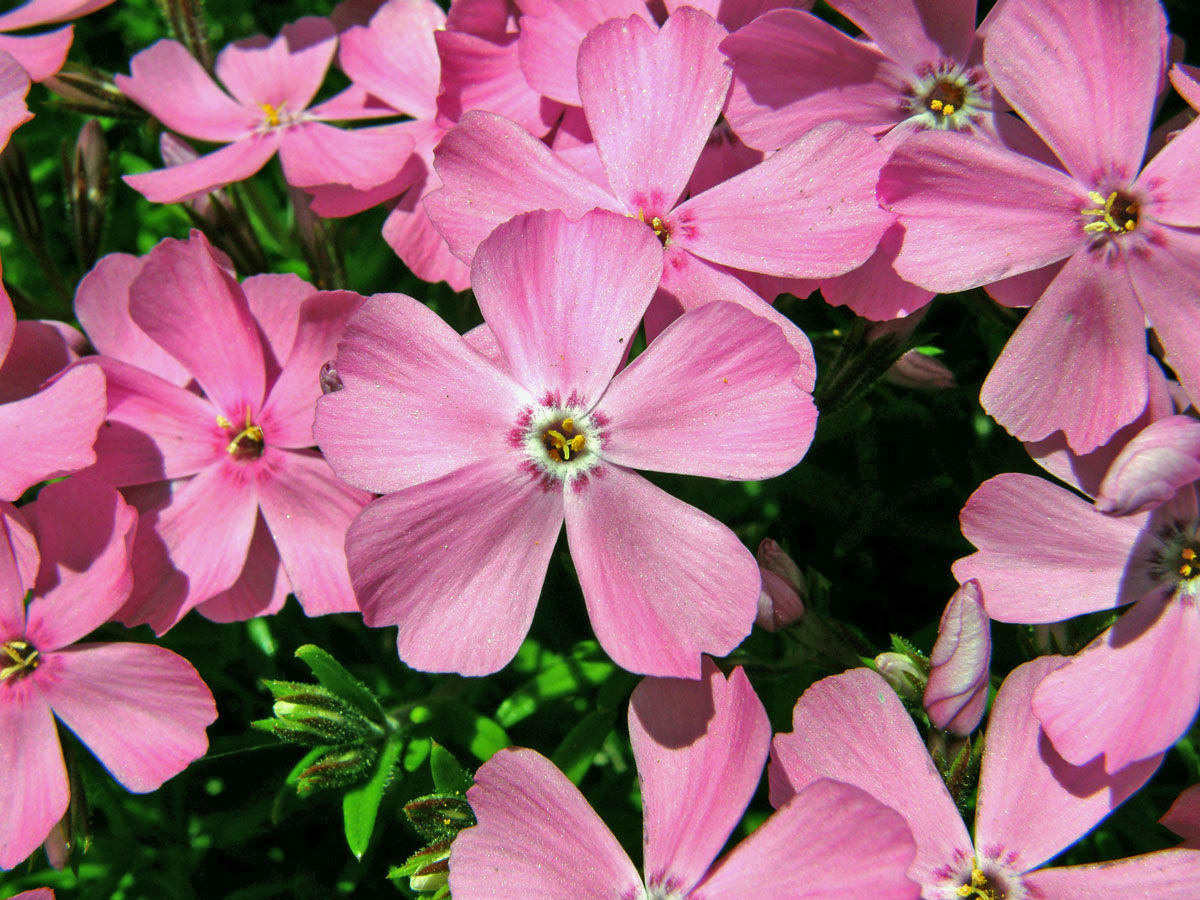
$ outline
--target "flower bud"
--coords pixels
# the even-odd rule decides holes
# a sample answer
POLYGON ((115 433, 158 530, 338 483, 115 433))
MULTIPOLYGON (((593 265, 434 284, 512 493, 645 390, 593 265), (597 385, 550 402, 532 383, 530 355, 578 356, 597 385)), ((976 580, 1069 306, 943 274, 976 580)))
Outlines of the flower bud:
POLYGON ((98 257, 110 190, 111 177, 108 146, 98 120, 91 119, 81 129, 72 154, 68 157, 64 154, 63 164, 67 189, 67 199, 72 221, 76 254, 83 268, 90 269, 98 257))
POLYGON ((898 386, 918 390, 940 390, 954 387, 956 383, 954 373, 934 356, 930 356, 914 349, 906 352, 888 369, 884 376, 887 381, 898 386))
POLYGON ((473 826, 476 822, 473 812, 465 797, 458 795, 435 794, 414 799, 404 806, 404 813, 418 833, 428 841, 437 841, 452 837, 465 828, 473 826))
POLYGON ((312 745, 333 745, 379 741, 385 733, 381 725, 371 721, 352 705, 336 694, 318 685, 278 681, 263 681, 276 698, 273 709, 276 719, 253 721, 253 727, 271 732, 281 739, 312 745))
POLYGON ((297 776, 297 792, 302 798, 317 790, 352 785, 365 780, 369 777, 379 756, 378 746, 359 744, 346 748, 332 748, 320 756, 297 776))
POLYGON ((1145 428, 1122 449, 1110 466, 1100 488, 1095 505, 1100 512, 1114 516, 1130 515, 1150 510, 1170 500, 1179 489, 1200 478, 1200 422, 1188 416, 1176 415, 1160 419, 1145 428))
POLYGON ((327 394, 342 390, 344 386, 337 371, 334 361, 331 360, 324 363, 320 369, 319 378, 321 389, 323 394, 327 394))
POLYGON ((41 82, 58 96, 60 106, 86 115, 128 119, 146 119, 146 113, 142 108, 129 99, 117 88, 111 75, 102 71, 68 61, 59 72, 41 82))
POLYGON ((795 623, 804 615, 805 607, 804 601, 808 594, 805 579, 794 561, 772 539, 764 539, 760 544, 756 555, 762 579, 756 624, 770 631, 775 631, 795 623))
POLYGON ((924 665, 910 654, 890 651, 875 656, 874 663, 877 670, 902 699, 909 701, 916 701, 920 699, 925 686, 927 675, 924 665))
POLYGON ((959 588, 949 602, 940 621, 938 633, 930 659, 931 668, 924 694, 924 705, 931 722, 939 729, 962 735, 970 734, 980 723, 986 704, 989 680, 991 647, 990 620, 980 604, 979 582, 971 579, 959 588))

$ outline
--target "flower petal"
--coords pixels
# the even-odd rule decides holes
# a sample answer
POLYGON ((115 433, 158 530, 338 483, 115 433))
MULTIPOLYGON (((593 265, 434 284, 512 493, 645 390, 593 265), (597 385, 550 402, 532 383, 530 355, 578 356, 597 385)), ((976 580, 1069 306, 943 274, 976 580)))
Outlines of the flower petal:
POLYGON ((314 121, 306 121, 283 130, 279 148, 280 160, 287 183, 300 187, 330 184, 346 184, 358 190, 367 190, 389 181, 402 170, 412 152, 413 142, 403 124, 389 125, 349 130, 314 121))
POLYGON ((435 32, 445 25, 446 14, 431 0, 411 0, 411 2, 385 3, 371 16, 369 25, 354 25, 339 34, 338 64, 350 79, 397 110, 419 119, 432 119, 436 114, 436 97, 438 92, 439 68, 435 32))
POLYGON ((352 523, 346 537, 346 553, 352 583, 368 626, 399 625, 398 648, 401 659, 411 667, 426 671, 454 671, 468 676, 495 673, 512 659, 529 627, 562 520, 561 489, 548 489, 520 468, 520 456, 511 450, 459 468, 444 476, 386 496, 368 505, 352 523))
POLYGON ((1173 228, 1163 228, 1149 258, 1139 254, 1128 254, 1130 279, 1135 293, 1165 351, 1166 360, 1191 397, 1200 397, 1200 351, 1191 337, 1200 324, 1200 234, 1173 228))
POLYGON ((526 213, 498 227, 478 248, 472 267, 472 285, 482 312, 503 351, 511 374, 533 397, 556 393, 567 404, 589 408, 597 402, 628 352, 630 342, 658 284, 662 269, 662 248, 652 231, 636 220, 600 209, 573 223, 560 211, 526 213))
POLYGON ((1105 863, 1038 870, 1023 876, 1022 880, 1027 889, 1057 900, 1128 900, 1139 895, 1157 900, 1192 900, 1200 877, 1200 851, 1182 849, 1160 851, 1105 863))
POLYGON ((28 75, 29 80, 36 82, 44 81, 59 72, 65 61, 73 40, 73 26, 69 25, 52 31, 28 35, 0 34, 0 51, 8 54, 16 60, 28 75))
POLYGON ((735 304, 717 301, 686 313, 654 340, 643 354, 616 376, 597 408, 608 420, 601 452, 605 459, 627 467, 731 479, 749 480, 777 476, 799 462, 809 446, 816 426, 816 411, 810 394, 799 385, 807 363, 785 339, 779 327, 735 304))
POLYGON ((586 483, 565 492, 567 531, 570 549, 597 638, 610 657, 629 672, 696 679, 700 674, 701 653, 724 656, 747 636, 755 618, 761 581, 755 559, 726 526, 697 509, 669 495, 635 473, 615 465, 595 468, 586 483))
POLYGON ((922 64, 936 64, 941 58, 965 63, 974 41, 976 5, 972 0, 835 0, 831 5, 861 28, 869 38, 893 59, 914 70, 922 64))
POLYGON ((740 667, 727 680, 710 658, 703 659, 700 681, 659 678, 645 678, 634 691, 629 705, 629 730, 643 798, 646 882, 649 889, 685 895, 704 877, 742 816, 759 783, 769 750, 771 730, 766 711, 740 667))
POLYGON ((54 711, 125 788, 139 793, 153 791, 208 750, 206 729, 218 716, 211 693, 188 660, 164 648, 147 644, 125 643, 117 644, 81 644, 55 653, 55 678, 41 685, 54 711))
POLYGON ((5 737, 0 743, 0 792, 5 798, 5 815, 0 818, 0 869, 12 869, 34 852, 67 810, 69 799, 68 781, 55 724, 48 704, 30 675, 11 685, 5 684, 5 695, 0 703, 0 733, 5 737))
POLYGON ((216 76, 245 107, 255 108, 268 103, 278 112, 295 115, 306 109, 322 84, 337 48, 337 36, 331 23, 325 18, 306 16, 284 27, 276 38, 269 40, 262 35, 227 45, 218 55, 215 66, 216 76))
POLYGON ((211 621, 222 623, 239 622, 262 616, 273 615, 282 609, 291 591, 291 585, 282 564, 277 547, 260 510, 242 571, 231 587, 198 604, 195 608, 198 613, 211 621))
POLYGON ((1200 812, 1200 785, 1195 785, 1181 793, 1172 804, 1169 811, 1158 821, 1184 839, 1184 846, 1194 849, 1200 849, 1200 812))
POLYGON ((955 592, 942 615, 938 628, 937 638, 930 656, 931 671, 922 702, 932 722, 937 728, 965 735, 975 730, 982 719, 987 699, 992 645, 990 633, 990 620, 980 604, 979 582, 969 580, 955 592))
POLYGON ((194 199, 229 184, 241 181, 258 172, 271 158, 279 147, 281 133, 276 131, 240 139, 220 149, 188 162, 149 172, 123 176, 123 181, 153 203, 171 203, 194 199))
POLYGON ((1123 447, 1106 474, 1096 501, 1096 508, 1107 515, 1122 515, 1148 511, 1168 501, 1181 489, 1200 479, 1200 422, 1188 416, 1173 415, 1154 421, 1123 447))
POLYGON ((523 900, 530 897, 559 897, 574 900, 609 900, 644 896, 641 881, 631 861, 577 788, 550 761, 530 749, 502 749, 479 769, 467 797, 479 823, 456 836, 449 888, 457 900, 523 900))

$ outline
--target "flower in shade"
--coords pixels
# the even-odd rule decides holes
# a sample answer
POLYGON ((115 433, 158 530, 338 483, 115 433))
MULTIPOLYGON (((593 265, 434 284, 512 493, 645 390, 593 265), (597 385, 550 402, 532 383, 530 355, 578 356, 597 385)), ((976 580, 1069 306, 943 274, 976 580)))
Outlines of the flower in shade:
POLYGON ((100 356, 87 358, 106 373, 108 388, 107 417, 96 445, 96 471, 124 491, 142 513, 133 549, 134 592, 118 618, 127 624, 148 623, 160 634, 200 603, 205 615, 224 621, 275 612, 293 591, 309 615, 356 609, 342 550, 345 528, 369 497, 339 481, 313 447, 312 424, 322 365, 333 355, 344 323, 362 299, 347 291, 322 292, 293 275, 262 275, 239 284, 223 259, 197 231, 189 241, 165 240, 143 259, 117 253, 106 257, 83 279, 76 297, 76 314, 100 356))
POLYGON ((1080 768, 1068 765, 1050 746, 1029 709, 1033 692, 1042 677, 1064 663, 1061 657, 1041 657, 1016 669, 999 689, 987 726, 972 839, 910 716, 880 675, 864 668, 824 679, 806 691, 795 706, 792 732, 775 736, 769 775, 772 805, 785 808, 820 779, 832 778, 858 787, 904 816, 917 843, 917 856, 908 874, 920 883, 923 900, 1034 900, 1040 898, 1123 900, 1137 896, 1168 900, 1187 900, 1195 895, 1195 884, 1200 875, 1200 851, 1168 850, 1095 865, 1039 868, 1080 838, 1148 780, 1162 757, 1146 760, 1112 776, 1098 764, 1080 768))
POLYGON ((354 587, 368 626, 399 624, 398 650, 403 661, 420 669, 480 674, 496 671, 513 657, 530 624, 555 541, 565 519, 569 547, 598 640, 613 659, 631 671, 697 678, 701 652, 726 654, 748 634, 756 614, 761 579, 755 559, 727 527, 638 477, 633 468, 733 479, 769 478, 795 466, 809 446, 815 423, 809 364, 775 324, 736 305, 717 302, 683 316, 630 365, 617 372, 661 275, 662 247, 638 220, 597 210, 572 223, 560 212, 538 211, 503 224, 479 248, 472 271, 472 286, 489 328, 464 340, 423 305, 401 294, 370 297, 348 325, 335 365, 343 387, 320 400, 314 433, 336 473, 356 487, 387 495, 367 506, 350 528, 345 545, 354 587))
POLYGON ((147 173, 125 176, 125 181, 153 202, 165 203, 191 199, 257 173, 278 151, 286 180, 292 185, 343 184, 361 190, 386 182, 402 170, 412 150, 412 140, 396 125, 354 130, 337 129, 325 122, 394 115, 392 109, 370 106, 364 91, 353 87, 317 105, 310 106, 336 53, 337 38, 332 25, 325 18, 307 17, 285 27, 273 41, 261 36, 231 44, 218 54, 215 73, 229 93, 220 88, 180 42, 163 39, 131 58, 131 76, 116 75, 117 86, 166 126, 185 136, 226 146, 190 162, 147 173))
POLYGON ((838 900, 849 897, 870 897, 874 900, 916 900, 919 891, 904 873, 913 856, 913 839, 901 817, 858 788, 825 779, 809 786, 719 861, 714 861, 737 825, 759 782, 771 735, 765 710, 740 668, 727 679, 706 659, 701 682, 646 678, 634 691, 629 707, 629 730, 641 786, 644 815, 644 879, 576 787, 551 762, 532 750, 502 750, 480 768, 467 797, 479 823, 456 837, 450 857, 450 891, 457 900, 521 900, 528 897, 571 898, 575 900, 649 900, 653 898, 736 900, 750 896, 788 900, 838 900))
POLYGON ((5 799, 0 825, 0 868, 11 869, 33 852, 65 814, 70 799, 68 779, 54 719, 66 724, 123 786, 138 793, 154 790, 207 751, 206 727, 217 718, 211 693, 188 662, 165 648, 139 643, 75 643, 112 617, 128 595, 132 581, 127 549, 138 517, 114 489, 95 479, 77 477, 45 487, 32 507, 0 506, 0 736, 0 789, 5 799), (33 599, 26 609, 25 598, 30 590, 33 599))
POLYGON ((1162 6, 1155 0, 1119 2, 1011 0, 998 6, 987 35, 983 59, 995 86, 1057 157, 1057 161, 1033 159, 996 144, 949 132, 923 132, 902 141, 880 176, 879 196, 900 218, 906 234, 894 267, 902 278, 934 291, 961 291, 1025 273, 1037 287, 1021 305, 1033 304, 989 374, 981 393, 982 406, 1020 440, 1040 440, 1060 429, 1075 452, 1089 453, 1138 416, 1147 404, 1145 321, 1150 321, 1171 365, 1189 394, 1200 397, 1200 354, 1194 336, 1200 327, 1200 231, 1200 170, 1193 164, 1200 147, 1200 126, 1187 126, 1143 167, 1143 159, 1163 77, 1167 31, 1162 6))
POLYGON ((1164 816, 1160 819, 1160 823, 1185 839, 1183 846, 1194 849, 1200 849, 1200 785, 1196 785, 1182 792, 1164 816))
POLYGON ((84 468, 96 460, 92 447, 104 416, 105 380, 100 368, 90 365, 78 366, 42 386, 75 357, 63 331, 45 322, 17 322, 8 294, 0 286, 0 439, 4 447, 4 464, 0 468, 0 500, 16 500, 27 488, 56 475, 84 468))

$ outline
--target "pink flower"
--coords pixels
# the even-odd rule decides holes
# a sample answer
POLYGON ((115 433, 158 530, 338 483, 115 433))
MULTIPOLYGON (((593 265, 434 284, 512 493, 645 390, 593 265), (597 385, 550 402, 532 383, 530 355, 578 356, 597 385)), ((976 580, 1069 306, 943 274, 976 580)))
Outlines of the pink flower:
POLYGON ((322 364, 333 356, 343 324, 362 299, 349 291, 321 292, 292 275, 262 275, 238 284, 224 260, 197 231, 188 242, 165 239, 144 260, 118 253, 104 258, 80 284, 75 311, 101 357, 90 357, 108 376, 108 417, 97 443, 97 471, 125 491, 142 513, 133 552, 135 591, 118 617, 127 624, 148 622, 161 634, 199 603, 205 614, 222 622, 277 611, 292 590, 310 615, 355 609, 342 544, 346 527, 368 497, 338 481, 313 446, 312 422, 322 364))
POLYGON ((1193 849, 1200 849, 1200 785, 1196 785, 1182 792, 1164 816, 1160 819, 1160 823, 1185 839, 1182 846, 1193 849))
POLYGON ((1035 0, 1011 0, 1000 7, 988 32, 984 59, 995 86, 1057 156, 1064 169, 955 133, 925 132, 901 143, 881 175, 880 196, 900 216, 906 232, 895 269, 903 278, 934 291, 960 291, 1028 272, 1065 261, 1008 343, 982 388, 981 403, 1001 424, 1022 441, 1039 440, 1061 429, 1073 449, 1083 454, 1099 446, 1146 407, 1147 398, 1145 321, 1150 320, 1173 368, 1191 395, 1200 395, 1200 353, 1192 336, 1200 329, 1200 306, 1189 300, 1200 286, 1200 176, 1192 163, 1200 147, 1200 127, 1188 126, 1141 169, 1149 128, 1163 76, 1167 31, 1161 6, 1154 0, 1097 3, 1090 0, 1065 0, 1050 7, 1035 0), (1118 41, 1123 49, 1118 59, 1108 51, 1118 41))
POLYGON ((977 728, 985 711, 988 693, 991 653, 990 621, 980 604, 979 584, 968 580, 951 598, 939 623, 937 638, 930 657, 931 669, 924 693, 923 704, 932 723, 937 728, 963 735, 969 734, 977 728))
POLYGON ((54 717, 73 731, 125 788, 139 793, 154 790, 207 750, 206 727, 217 718, 211 694, 188 661, 161 647, 135 643, 74 643, 111 618, 127 597, 132 583, 127 548, 138 516, 113 489, 96 480, 78 477, 44 487, 34 505, 19 510, 7 505, 0 506, 0 736, 0 790, 5 798, 5 814, 0 819, 0 868, 11 869, 33 852, 67 811, 69 788, 54 717), (24 601, 30 589, 34 597, 27 610, 24 601))
POLYGON ((778 811, 721 860, 714 862, 735 828, 759 782, 771 736, 766 712, 740 668, 726 680, 711 661, 705 660, 701 682, 646 678, 634 691, 629 707, 629 729, 641 786, 644 814, 644 881, 618 843, 575 786, 550 761, 531 750, 502 750, 481 767, 467 796, 479 823, 456 837, 450 860, 450 891, 457 900, 516 900, 533 896, 595 900, 659 897, 732 900, 753 896, 769 898, 917 900, 917 887, 903 875, 913 855, 912 837, 901 818, 859 789, 824 779, 778 811))
POLYGON ((1146 760, 1113 776, 1097 764, 1077 769, 1064 762, 1049 744, 1030 712, 1031 696, 1039 680, 1064 662, 1059 657, 1041 657, 1016 669, 1002 684, 989 718, 976 806, 973 841, 915 726, 894 693, 878 674, 862 668, 822 680, 805 692, 795 707, 792 733, 776 735, 769 774, 772 804, 779 808, 805 793, 815 781, 831 778, 858 787, 901 814, 912 830, 918 853, 908 875, 919 882, 924 900, 975 900, 1033 898, 1124 900, 1136 896, 1183 900, 1193 897, 1200 870, 1199 851, 1169 850, 1106 863, 1058 868, 1039 868, 1084 835, 1150 778, 1162 757, 1146 760))
POLYGON ((51 477, 84 468, 95 461, 93 445, 104 415, 105 379, 97 366, 79 366, 42 386, 69 363, 74 356, 62 332, 47 323, 17 321, 8 295, 0 288, 0 440, 4 446, 5 460, 0 469, 0 500, 16 500, 28 488, 51 477))
POLYGON ((756 560, 726 526, 642 480, 631 467, 731 479, 770 478, 796 465, 810 442, 815 420, 808 360, 789 344, 778 326, 733 304, 714 303, 683 317, 615 377, 660 276, 663 250, 651 231, 635 220, 598 210, 571 224, 562 213, 538 211, 507 222, 480 246, 471 272, 474 292, 490 329, 462 339, 423 305, 401 294, 371 297, 348 326, 335 364, 345 388, 319 401, 315 434, 338 475, 360 488, 387 495, 367 506, 349 529, 346 546, 354 587, 368 626, 399 624, 399 657, 418 669, 479 674, 495 671, 511 660, 529 626, 563 517, 571 551, 597 638, 615 662, 632 671, 697 678, 701 652, 725 654, 745 638, 755 617, 760 581, 756 560))
MULTIPOLYGON (((32 81, 42 81, 61 70, 73 38, 73 27, 68 25, 63 28, 34 35, 0 34, 0 50, 11 55, 25 70, 32 81)), ((25 4, 0 15, 0 32, 8 32, 46 25, 67 22, 108 6, 114 0, 30 0, 25 4)))
POLYGON ((756 624, 769 631, 775 631, 788 626, 799 620, 805 613, 804 597, 807 597, 807 588, 804 577, 796 564, 774 540, 765 539, 760 543, 756 556, 762 580, 762 587, 759 598, 756 624))
POLYGON ((681 312, 715 299, 731 300, 781 320, 731 269, 791 279, 805 279, 842 274, 867 260, 892 219, 879 208, 874 193, 883 152, 866 132, 837 122, 815 129, 749 170, 688 198, 685 191, 724 105, 731 74, 717 47, 727 33, 710 15, 682 6, 657 31, 640 16, 610 20, 591 30, 579 49, 578 82, 584 111, 602 170, 600 184, 580 172, 564 153, 556 153, 511 121, 482 112, 467 112, 436 149, 435 166, 445 186, 424 201, 431 218, 456 255, 468 264, 479 243, 494 227, 514 215, 535 209, 560 209, 573 219, 599 207, 637 218, 666 247, 660 292, 646 325, 653 336, 681 312))
POLYGON ((13 132, 21 125, 33 118, 33 114, 29 111, 25 101, 30 85, 30 80, 25 70, 16 60, 6 53, 0 52, 0 151, 6 147, 13 132))
POLYGON ((165 203, 194 198, 222 186, 248 178, 262 168, 278 150, 288 184, 301 187, 334 182, 363 190, 387 181, 400 171, 411 153, 412 141, 397 125, 347 131, 323 123, 328 120, 359 119, 393 114, 390 109, 369 106, 361 89, 349 89, 314 107, 309 106, 321 85, 338 45, 332 25, 327 20, 308 16, 287 27, 272 42, 261 36, 229 45, 217 56, 216 73, 229 93, 222 90, 178 41, 161 40, 132 58, 130 76, 116 75, 116 85, 166 126, 186 136, 227 146, 191 162, 144 174, 125 176, 125 181, 153 202, 165 203))

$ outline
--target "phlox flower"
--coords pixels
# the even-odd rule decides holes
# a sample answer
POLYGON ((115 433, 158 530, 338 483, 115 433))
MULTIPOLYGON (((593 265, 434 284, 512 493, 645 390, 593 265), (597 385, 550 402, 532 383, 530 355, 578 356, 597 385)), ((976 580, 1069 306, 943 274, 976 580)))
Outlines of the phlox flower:
POLYGON ((217 718, 212 695, 187 660, 162 647, 138 643, 75 643, 111 617, 128 597, 132 581, 127 549, 138 517, 114 489, 94 479, 77 477, 45 487, 34 504, 20 509, 0 504, 0 789, 5 799, 0 825, 0 868, 11 869, 33 852, 68 810, 69 784, 55 723, 56 716, 89 748, 120 784, 136 793, 154 790, 207 751, 206 727, 217 718), (27 591, 33 599, 26 609, 27 591))
POLYGON ((836 122, 813 130, 754 167, 688 198, 686 189, 723 109, 729 87, 730 71, 718 48, 727 31, 707 14, 686 6, 676 9, 657 31, 640 16, 610 20, 592 29, 579 48, 577 74, 582 107, 601 164, 597 182, 510 120, 480 111, 467 112, 437 147, 434 164, 445 186, 425 198, 426 210, 454 253, 466 263, 493 228, 514 215, 534 209, 560 209, 574 219, 597 207, 637 218, 665 247, 661 288, 646 325, 653 336, 682 311, 718 299, 741 303, 768 317, 776 314, 730 270, 795 280, 840 275, 867 260, 893 218, 879 208, 874 192, 884 153, 866 131, 836 122))
POLYGON ((341 548, 346 527, 368 497, 338 480, 313 446, 312 422, 322 364, 332 357, 343 325, 362 298, 348 291, 320 292, 293 275, 262 275, 239 282, 203 236, 193 231, 190 241, 164 240, 143 260, 119 253, 105 257, 80 283, 75 312, 100 356, 87 358, 103 369, 108 381, 108 417, 97 441, 95 470, 126 493, 142 513, 133 549, 134 593, 117 618, 129 625, 147 622, 161 634, 197 604, 208 617, 224 621, 275 612, 292 590, 309 615, 356 609, 341 548))
POLYGON ((25 70, 32 81, 42 81, 58 72, 64 63, 73 39, 73 26, 69 25, 49 32, 15 35, 10 32, 46 25, 68 22, 110 5, 114 0, 30 0, 22 5, 0 15, 0 51, 11 55, 25 70))
POLYGON ((1059 754, 1079 766, 1103 754, 1103 765, 1111 772, 1165 751, 1185 732, 1200 706, 1200 566, 1191 564, 1200 552, 1200 505, 1196 482, 1182 483, 1181 475, 1194 474, 1200 442, 1200 423, 1184 416, 1169 416, 1148 426, 1116 456, 1099 488, 1071 478, 1072 485, 1102 498, 1093 506, 1070 491, 1032 475, 1006 474, 990 479, 972 494, 960 515, 963 533, 979 550, 952 566, 958 580, 977 579, 988 615, 999 621, 1039 624, 1132 604, 1129 610, 1066 665, 1048 675, 1033 698, 1033 710, 1059 754))
POLYGON ((918 849, 909 876, 920 883, 922 900, 1128 900, 1133 897, 1180 900, 1193 897, 1200 872, 1200 851, 1169 850, 1093 865, 1045 868, 1040 867, 1080 838, 1148 780, 1162 758, 1157 756, 1111 776, 1098 763, 1080 768, 1069 766, 1048 743, 1029 707, 1037 682, 1063 664, 1061 657, 1042 657, 1018 667, 1004 682, 996 697, 986 731, 972 839, 917 730, 895 693, 877 673, 862 668, 825 679, 808 689, 795 706, 792 732, 775 736, 769 775, 772 804, 778 807, 802 797, 816 780, 830 778, 858 787, 901 814, 910 827, 918 849))
POLYGON ((985 711, 990 677, 991 647, 990 622, 980 603, 979 584, 968 580, 953 595, 939 622, 937 638, 930 656, 930 672, 923 698, 923 705, 933 725, 940 729, 963 735, 969 734, 977 728, 985 711))
POLYGON ((618 664, 632 671, 697 678, 701 651, 725 655, 749 633, 757 608, 761 577, 755 559, 727 527, 637 476, 632 467, 730 479, 758 479, 780 474, 801 460, 816 425, 808 358, 796 351, 776 325, 733 304, 715 303, 682 317, 627 368, 619 369, 662 270, 662 247, 642 222, 597 210, 573 224, 560 212, 538 211, 501 225, 478 249, 471 284, 489 329, 464 340, 423 305, 401 294, 370 297, 348 326, 335 363, 344 388, 320 400, 314 433, 337 474, 356 487, 383 494, 356 518, 345 539, 351 578, 368 626, 399 625, 398 655, 413 668, 477 675, 495 671, 512 659, 529 627, 555 542, 563 524, 594 629, 602 646, 618 664))
POLYGON ((351 88, 320 104, 310 106, 336 53, 337 36, 327 19, 307 17, 285 27, 273 41, 261 36, 229 45, 218 55, 215 72, 226 90, 222 90, 180 42, 163 39, 133 57, 130 76, 116 75, 117 87, 166 126, 190 138, 227 145, 191 162, 147 173, 123 176, 127 183, 153 202, 166 203, 190 199, 255 174, 278 152, 287 182, 298 187, 332 183, 364 190, 389 180, 405 165, 412 148, 412 139, 393 126, 343 131, 324 122, 392 115, 393 110, 369 106, 361 89, 351 88))
POLYGON ((1200 397, 1200 354, 1193 336, 1200 327, 1200 170, 1193 164, 1200 145, 1200 127, 1186 127, 1142 168, 1152 118, 1163 79, 1167 30, 1162 8, 1156 0, 1118 2, 1010 0, 999 6, 987 34, 983 59, 995 87, 1053 152, 1062 167, 952 132, 923 132, 904 141, 881 172, 880 199, 900 215, 906 234, 894 267, 902 278, 934 291, 961 291, 1025 273, 1046 269, 1045 278, 1021 305, 1033 304, 982 386, 981 405, 1022 441, 1040 440, 1060 429, 1078 454, 1092 451, 1142 412, 1147 402, 1145 323, 1149 320, 1178 378, 1191 395, 1200 397))
POLYGON ((0 286, 0 440, 4 447, 4 464, 0 468, 0 500, 16 500, 27 488, 56 475, 84 468, 94 462, 93 444, 104 416, 105 382, 103 374, 96 366, 81 365, 42 385, 70 362, 74 354, 60 330, 40 322, 18 322, 8 295, 0 286))
POLYGON ((763 707, 740 667, 727 679, 706 659, 701 682, 646 678, 633 692, 627 719, 642 792, 644 815, 644 881, 615 838, 573 784, 551 762, 532 750, 502 750, 482 766, 467 797, 479 823, 457 835, 450 856, 450 891, 458 900, 522 900, 531 896, 580 900, 739 900, 748 896, 787 900, 837 900, 867 896, 875 900, 916 900, 919 890, 903 873, 913 857, 913 839, 901 817, 858 788, 828 780, 817 781, 778 811, 722 859, 714 861, 738 823, 759 782, 770 739, 770 725, 763 707))
POLYGON ((5 148, 13 132, 21 125, 33 118, 33 114, 29 111, 25 101, 30 85, 30 80, 24 68, 10 55, 0 52, 0 152, 5 148))

